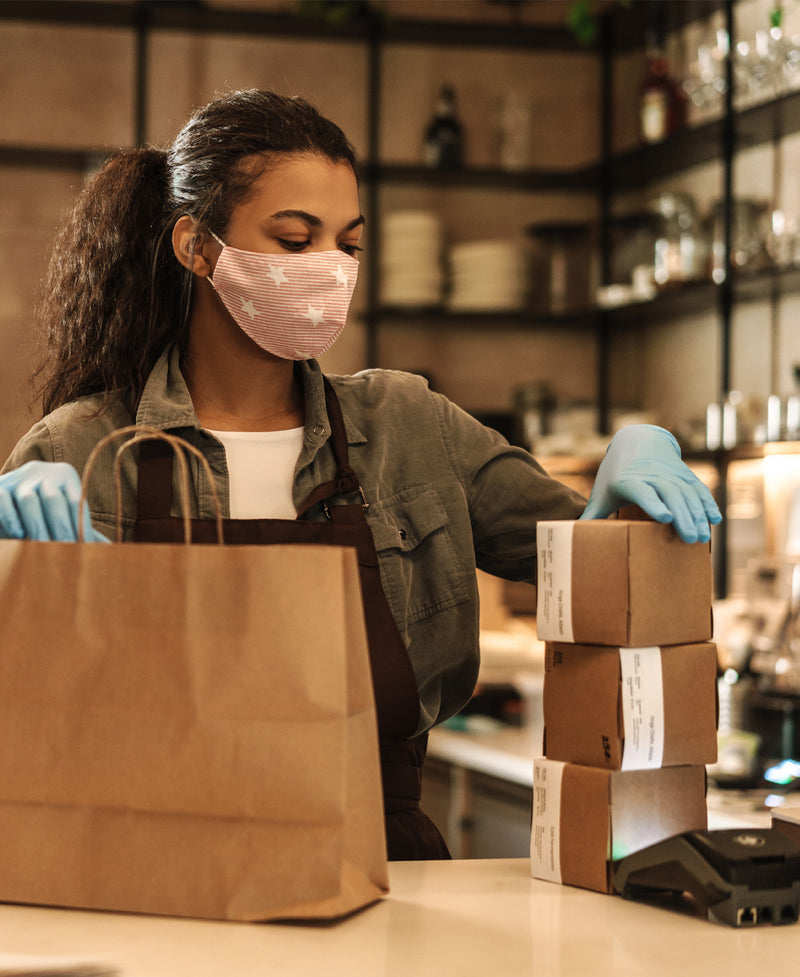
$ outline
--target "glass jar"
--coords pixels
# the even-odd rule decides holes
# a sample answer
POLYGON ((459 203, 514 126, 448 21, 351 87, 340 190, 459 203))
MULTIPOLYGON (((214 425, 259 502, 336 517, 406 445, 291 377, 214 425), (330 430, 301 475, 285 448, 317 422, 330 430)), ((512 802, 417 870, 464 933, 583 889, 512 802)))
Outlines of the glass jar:
POLYGON ((592 226, 585 222, 546 222, 529 225, 525 230, 534 241, 534 304, 539 308, 557 314, 588 308, 592 303, 598 282, 597 255, 595 236, 592 226))
MULTIPOLYGON (((766 247, 769 227, 769 205, 767 201, 754 198, 738 198, 733 201, 731 215, 731 268, 736 269, 745 269, 752 270, 764 267, 769 261, 766 247)), ((712 249, 712 265, 711 274, 714 282, 719 283, 725 279, 725 245, 724 240, 725 214, 724 201, 718 200, 713 205, 710 213, 712 249)))
POLYGON ((708 248, 694 198, 690 194, 666 192, 648 202, 648 209, 655 217, 654 273, 655 282, 659 287, 696 280, 705 277, 708 258, 708 248))
POLYGON ((534 451, 540 438, 550 433, 553 413, 557 401, 547 382, 534 380, 516 387, 512 393, 514 421, 514 443, 525 447, 530 451, 534 451))

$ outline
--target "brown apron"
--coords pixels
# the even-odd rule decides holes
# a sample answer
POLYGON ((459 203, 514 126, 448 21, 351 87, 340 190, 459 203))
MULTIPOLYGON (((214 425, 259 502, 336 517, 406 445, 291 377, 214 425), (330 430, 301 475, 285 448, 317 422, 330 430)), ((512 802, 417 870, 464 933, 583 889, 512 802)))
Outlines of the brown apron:
MULTIPOLYGON (((345 429, 337 396, 326 379, 325 384, 326 405, 332 433, 331 442, 337 465, 336 478, 313 489, 295 519, 223 519, 223 537, 228 544, 286 544, 351 545, 357 551, 379 732, 388 856, 390 860, 450 858, 443 837, 419 807, 427 735, 414 736, 419 720, 419 697, 411 662, 382 587, 377 553, 365 514, 368 505, 356 475, 350 467, 345 429), (327 518, 323 521, 309 521, 303 517, 316 505, 321 505, 327 518), (358 494, 358 502, 331 504, 334 499, 349 494, 358 494)), ((134 533, 135 542, 184 542, 184 519, 171 516, 173 452, 169 444, 154 439, 139 445, 137 516, 134 533)), ((192 519, 193 542, 217 542, 217 528, 214 519, 192 519)))

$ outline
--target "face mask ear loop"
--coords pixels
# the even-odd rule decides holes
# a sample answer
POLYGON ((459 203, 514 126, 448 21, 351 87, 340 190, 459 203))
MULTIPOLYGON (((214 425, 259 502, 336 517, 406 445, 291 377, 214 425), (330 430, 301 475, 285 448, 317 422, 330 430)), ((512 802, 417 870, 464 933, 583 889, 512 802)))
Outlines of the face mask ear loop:
MULTIPOLYGON (((217 235, 213 231, 209 229, 208 232, 223 248, 228 247, 223 240, 217 235)), ((213 278, 210 274, 207 279, 214 289, 217 290, 213 280, 213 278)))

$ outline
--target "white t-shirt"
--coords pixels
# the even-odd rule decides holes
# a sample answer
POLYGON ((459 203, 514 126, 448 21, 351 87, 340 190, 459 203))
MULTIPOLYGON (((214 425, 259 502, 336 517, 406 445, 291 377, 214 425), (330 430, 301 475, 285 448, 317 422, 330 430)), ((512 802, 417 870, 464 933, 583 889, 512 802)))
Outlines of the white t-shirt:
POLYGON ((274 518, 295 519, 297 514, 292 497, 295 466, 303 443, 303 426, 282 431, 250 432, 210 431, 225 447, 229 475, 230 515, 235 519, 274 518))

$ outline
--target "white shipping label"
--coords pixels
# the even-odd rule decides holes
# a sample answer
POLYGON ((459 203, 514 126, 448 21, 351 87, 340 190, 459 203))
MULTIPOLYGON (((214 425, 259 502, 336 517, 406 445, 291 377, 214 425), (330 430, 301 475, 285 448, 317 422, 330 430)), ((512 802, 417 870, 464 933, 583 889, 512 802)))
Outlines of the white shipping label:
POLYGON ((572 589, 572 544, 574 521, 540 522, 537 527, 537 635, 540 640, 558 641, 573 643, 573 632, 571 603, 572 589))
POLYGON ((650 769, 662 766, 664 739, 664 715, 661 652, 659 647, 620 648, 622 710, 624 731, 624 745, 621 766, 621 770, 650 769))
POLYGON ((561 883, 560 852, 560 831, 561 785, 564 762, 536 758, 534 762, 532 827, 531 842, 531 873, 534 878, 561 883))

